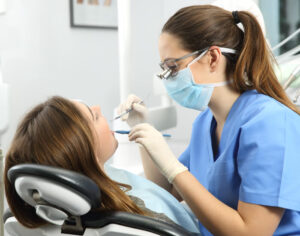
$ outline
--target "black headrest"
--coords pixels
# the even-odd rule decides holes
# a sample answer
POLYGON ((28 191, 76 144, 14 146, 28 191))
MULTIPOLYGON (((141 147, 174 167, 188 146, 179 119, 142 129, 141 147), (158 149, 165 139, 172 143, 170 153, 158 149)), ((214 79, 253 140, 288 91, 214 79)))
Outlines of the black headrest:
POLYGON ((93 208, 99 207, 101 200, 101 195, 100 190, 96 183, 88 177, 73 171, 68 170, 56 167, 42 165, 32 164, 21 164, 13 167, 9 169, 8 174, 8 178, 11 183, 14 184, 16 179, 20 176, 32 176, 47 179, 53 181, 58 182, 76 191, 83 197, 88 200, 93 208))

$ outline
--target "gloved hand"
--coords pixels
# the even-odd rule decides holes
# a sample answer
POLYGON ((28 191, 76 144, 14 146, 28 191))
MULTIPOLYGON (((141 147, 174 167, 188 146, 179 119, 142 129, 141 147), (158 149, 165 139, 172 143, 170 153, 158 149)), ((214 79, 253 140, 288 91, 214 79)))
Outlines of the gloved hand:
POLYGON ((126 101, 124 103, 120 104, 117 110, 118 115, 122 114, 122 113, 126 112, 126 110, 133 108, 133 110, 121 117, 122 121, 127 121, 128 125, 131 127, 132 127, 140 123, 146 122, 147 115, 148 111, 146 107, 143 103, 139 103, 142 101, 138 96, 132 94, 128 96, 126 101))
POLYGON ((162 134, 149 124, 143 123, 144 124, 139 124, 132 128, 131 132, 129 134, 129 140, 141 144, 147 151, 154 162, 158 167, 163 175, 167 178, 170 183, 172 183, 175 177, 180 173, 187 170, 185 166, 179 162, 170 149, 164 138, 162 134))

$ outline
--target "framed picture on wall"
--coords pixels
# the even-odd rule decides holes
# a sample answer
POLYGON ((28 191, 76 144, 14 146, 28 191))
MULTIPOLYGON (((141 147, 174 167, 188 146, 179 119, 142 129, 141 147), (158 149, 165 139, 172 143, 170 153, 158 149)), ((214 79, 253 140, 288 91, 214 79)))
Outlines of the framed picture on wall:
POLYGON ((117 29, 117 0, 70 0, 70 17, 71 27, 76 27, 97 28, 102 28, 117 29))

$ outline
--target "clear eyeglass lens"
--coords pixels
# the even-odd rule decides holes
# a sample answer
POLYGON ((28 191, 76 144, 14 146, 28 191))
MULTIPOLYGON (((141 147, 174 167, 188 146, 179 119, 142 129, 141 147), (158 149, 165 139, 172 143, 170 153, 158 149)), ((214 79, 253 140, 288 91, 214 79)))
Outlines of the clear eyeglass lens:
POLYGON ((162 79, 166 79, 171 76, 172 77, 176 75, 177 73, 178 67, 177 63, 173 60, 167 60, 162 63, 160 63, 160 67, 161 67, 163 71, 160 75, 159 77, 162 79))
POLYGON ((172 71, 172 72, 170 76, 173 77, 177 75, 178 71, 179 70, 176 70, 172 71))

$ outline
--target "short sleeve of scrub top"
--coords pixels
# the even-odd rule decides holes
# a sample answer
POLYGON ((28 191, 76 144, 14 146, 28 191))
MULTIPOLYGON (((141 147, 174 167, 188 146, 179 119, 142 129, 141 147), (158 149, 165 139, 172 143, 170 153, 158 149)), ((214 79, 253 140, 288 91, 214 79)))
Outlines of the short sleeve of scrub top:
POLYGON ((288 109, 283 106, 273 106, 265 107, 265 111, 257 114, 255 118, 245 123, 240 130, 239 147, 237 157, 238 172, 241 178, 241 183, 239 193, 239 199, 246 202, 264 205, 281 207, 300 211, 300 187, 299 182, 300 174, 300 124, 299 115, 288 109))
MULTIPOLYGON (((218 153, 215 159, 212 149, 212 128, 216 122, 209 108, 200 114, 194 122, 191 139, 189 147, 179 160, 184 159, 183 164, 189 166, 189 170, 208 191, 221 201, 236 210, 239 201, 262 205, 280 207, 286 210, 274 235, 283 235, 300 234, 300 116, 292 110, 275 100, 254 90, 243 93, 233 105, 225 122, 218 148, 218 153)), ((200 230, 203 235, 212 235, 203 227, 199 221, 200 230)))

